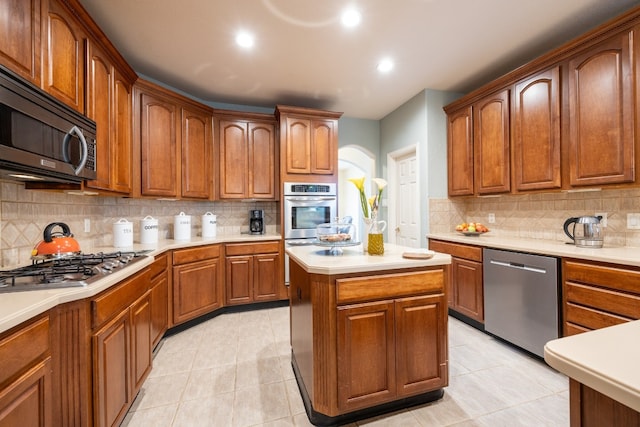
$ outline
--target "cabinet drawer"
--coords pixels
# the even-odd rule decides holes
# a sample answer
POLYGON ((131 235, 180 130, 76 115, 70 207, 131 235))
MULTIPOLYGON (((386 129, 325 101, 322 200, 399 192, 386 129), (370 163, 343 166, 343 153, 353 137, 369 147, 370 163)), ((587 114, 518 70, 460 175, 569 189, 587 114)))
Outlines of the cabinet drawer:
POLYGON ((150 266, 150 276, 151 280, 155 279, 159 275, 167 271, 169 254, 166 253, 154 258, 154 262, 150 266))
POLYGON ((191 248, 176 250, 173 253, 173 265, 177 265, 197 261, 216 258, 220 256, 220 245, 210 245, 208 246, 202 246, 191 248))
POLYGON ((449 254, 455 257, 481 262, 482 262, 482 248, 477 246, 473 246, 449 242, 434 240, 429 240, 429 249, 439 252, 449 254))
POLYGON ((33 364, 34 362, 44 358, 45 354, 49 352, 50 338, 49 332, 50 328, 49 317, 47 316, 38 320, 8 336, 0 341, 0 385, 4 384, 7 380, 17 375, 33 364))
POLYGON ((587 264, 578 262, 565 260, 563 264, 563 273, 564 281, 569 282, 575 282, 596 285, 600 287, 606 287, 617 290, 635 293, 640 295, 640 271, 615 266, 587 264))
POLYGON ((567 328, 567 325, 571 325, 581 327, 580 329, 588 329, 593 330, 611 326, 627 322, 631 320, 627 318, 595 309, 570 303, 567 303, 565 307, 565 333, 571 332, 571 328, 567 328))
POLYGON ((572 303, 587 307, 591 307, 605 312, 612 313, 631 319, 640 319, 640 296, 615 291, 610 289, 600 288, 569 282, 565 282, 565 299, 568 303, 572 303))
POLYGON ((150 285, 150 270, 147 268, 141 272, 99 295, 91 301, 92 317, 92 328, 100 327, 102 324, 128 307, 146 293, 150 285))
POLYGON ((270 253, 275 253, 279 252, 280 245, 280 241, 275 241, 271 242, 250 243, 230 244, 226 244, 226 256, 245 255, 255 254, 270 253))
POLYGON ((355 302, 416 295, 428 293, 440 292, 444 291, 444 283, 445 277, 443 269, 436 269, 423 272, 382 275, 341 279, 336 280, 337 303, 342 304, 355 302))

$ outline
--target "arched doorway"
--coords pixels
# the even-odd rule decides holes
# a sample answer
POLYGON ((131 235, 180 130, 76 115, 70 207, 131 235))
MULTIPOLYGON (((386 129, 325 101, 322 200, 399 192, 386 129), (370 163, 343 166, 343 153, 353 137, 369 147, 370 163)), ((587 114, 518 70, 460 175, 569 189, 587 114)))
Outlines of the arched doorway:
POLYGON ((364 224, 360 202, 357 190, 353 184, 347 180, 353 178, 365 177, 365 186, 367 195, 373 194, 371 187, 373 183, 372 178, 375 177, 375 156, 367 150, 361 147, 354 145, 342 147, 338 150, 338 162, 339 166, 338 181, 338 214, 341 219, 347 216, 351 216, 355 225, 361 242, 363 236, 364 224))

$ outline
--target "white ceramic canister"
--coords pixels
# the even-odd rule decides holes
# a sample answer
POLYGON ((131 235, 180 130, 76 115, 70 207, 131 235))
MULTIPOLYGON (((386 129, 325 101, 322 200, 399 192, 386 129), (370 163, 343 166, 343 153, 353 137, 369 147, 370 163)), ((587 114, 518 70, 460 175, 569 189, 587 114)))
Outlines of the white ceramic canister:
POLYGON ((174 216, 174 240, 189 240, 191 237, 191 216, 187 215, 183 212, 180 212, 180 214, 174 216))
POLYGON ((113 235, 114 247, 129 247, 133 246, 133 223, 123 218, 121 218, 113 224, 113 235))
POLYGON ((147 216, 140 220, 140 244, 153 244, 157 243, 158 239, 158 220, 150 216, 147 216))
POLYGON ((216 237, 217 231, 217 219, 216 215, 210 212, 206 212, 202 217, 202 237, 207 237, 209 238, 216 237))

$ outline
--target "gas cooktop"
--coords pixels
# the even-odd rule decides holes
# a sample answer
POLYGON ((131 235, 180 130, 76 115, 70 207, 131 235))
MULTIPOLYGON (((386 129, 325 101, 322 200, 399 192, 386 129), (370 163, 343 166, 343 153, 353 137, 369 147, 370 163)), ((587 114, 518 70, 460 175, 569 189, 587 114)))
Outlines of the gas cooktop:
POLYGON ((64 258, 45 260, 33 260, 31 265, 5 271, 0 271, 0 293, 16 292, 46 289, 54 289, 74 287, 84 287, 101 279, 115 271, 122 269, 143 259, 151 251, 147 251, 86 254, 80 254, 64 258))

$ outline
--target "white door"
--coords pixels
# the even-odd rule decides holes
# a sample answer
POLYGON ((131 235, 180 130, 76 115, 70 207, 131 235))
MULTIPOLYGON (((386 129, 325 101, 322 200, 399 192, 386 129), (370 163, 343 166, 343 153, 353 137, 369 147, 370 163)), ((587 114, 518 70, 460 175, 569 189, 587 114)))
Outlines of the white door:
POLYGON ((419 205, 420 196, 418 185, 418 178, 416 153, 412 152, 396 159, 396 174, 395 178, 397 194, 395 208, 396 228, 395 226, 396 243, 400 245, 416 248, 420 248, 419 205))

